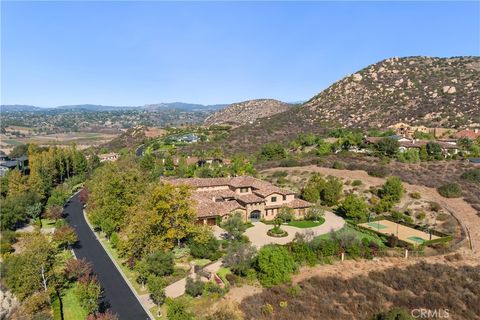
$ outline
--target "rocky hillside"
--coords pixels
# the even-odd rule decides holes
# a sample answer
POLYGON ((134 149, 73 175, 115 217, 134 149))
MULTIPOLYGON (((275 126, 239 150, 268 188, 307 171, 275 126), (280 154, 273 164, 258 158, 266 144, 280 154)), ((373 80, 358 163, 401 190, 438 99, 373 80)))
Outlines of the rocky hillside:
POLYGON ((125 132, 120 135, 109 142, 104 144, 99 147, 101 148, 105 148, 110 151, 119 151, 123 148, 131 148, 129 149, 135 148, 144 142, 148 128, 144 126, 136 126, 129 129, 125 132))
POLYGON ((289 104, 273 99, 255 99, 229 105, 223 109, 218 111, 207 117, 204 123, 205 125, 224 124, 230 125, 234 127, 250 123, 254 123, 257 119, 268 117, 287 110, 290 106, 289 104))
POLYGON ((328 128, 343 127, 385 127, 400 122, 430 126, 449 127, 480 127, 480 57, 433 58, 427 57, 409 57, 405 58, 391 58, 369 66, 338 81, 302 105, 289 108, 285 111, 241 126, 231 131, 226 143, 224 141, 195 146, 203 149, 222 148, 228 153, 243 152, 249 154, 256 151, 262 145, 268 142, 288 142, 301 133, 309 132, 318 133, 325 133, 328 128))
POLYGON ((337 82, 308 101, 304 106, 306 110, 302 116, 305 121, 313 122, 322 121, 336 123, 342 126, 375 127, 384 127, 399 122, 404 122, 412 124, 422 124, 427 126, 450 127, 480 126, 480 57, 433 58, 429 57, 408 57, 406 58, 391 58, 369 66, 337 82))

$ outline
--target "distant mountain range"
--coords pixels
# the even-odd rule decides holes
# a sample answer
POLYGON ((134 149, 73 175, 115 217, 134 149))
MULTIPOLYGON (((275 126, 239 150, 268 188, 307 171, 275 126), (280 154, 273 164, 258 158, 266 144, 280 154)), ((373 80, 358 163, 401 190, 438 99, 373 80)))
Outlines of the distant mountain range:
POLYGON ((93 112, 110 111, 138 110, 143 109, 152 111, 166 109, 177 109, 187 111, 215 111, 221 109, 227 105, 225 104, 207 105, 178 102, 174 102, 170 103, 164 103, 150 104, 143 106, 110 106, 90 104, 72 105, 59 106, 55 107, 42 108, 30 105, 0 105, 0 112, 28 112, 63 111, 89 111, 93 112))

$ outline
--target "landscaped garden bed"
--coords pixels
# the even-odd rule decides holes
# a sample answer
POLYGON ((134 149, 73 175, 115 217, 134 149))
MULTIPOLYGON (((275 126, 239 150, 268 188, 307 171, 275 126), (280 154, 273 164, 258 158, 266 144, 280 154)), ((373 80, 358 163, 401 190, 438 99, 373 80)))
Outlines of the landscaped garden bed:
POLYGON ((278 227, 275 227, 269 230, 268 229, 267 235, 273 237, 284 237, 288 236, 288 233, 284 230, 283 230, 278 227))

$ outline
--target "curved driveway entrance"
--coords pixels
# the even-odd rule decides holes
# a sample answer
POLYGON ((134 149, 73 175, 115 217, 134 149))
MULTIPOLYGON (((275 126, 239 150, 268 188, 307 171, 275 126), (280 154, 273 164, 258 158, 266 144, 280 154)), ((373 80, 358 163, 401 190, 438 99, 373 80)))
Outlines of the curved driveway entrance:
POLYGON ((253 245, 259 248, 268 244, 285 244, 292 241, 296 233, 312 232, 316 236, 328 233, 333 230, 335 231, 343 228, 345 223, 344 219, 330 212, 325 212, 325 222, 320 226, 309 228, 300 228, 284 225, 280 227, 288 232, 288 236, 281 238, 275 238, 267 235, 267 231, 273 227, 272 225, 267 225, 261 222, 253 222, 254 226, 246 230, 245 235, 249 238, 253 245))

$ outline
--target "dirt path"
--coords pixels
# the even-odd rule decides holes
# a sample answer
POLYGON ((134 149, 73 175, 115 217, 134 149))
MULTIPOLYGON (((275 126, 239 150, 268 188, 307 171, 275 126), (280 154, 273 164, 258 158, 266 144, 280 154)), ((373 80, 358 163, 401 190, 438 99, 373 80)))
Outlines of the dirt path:
MULTIPOLYGON (((425 200, 436 202, 448 210, 468 229, 472 243, 473 251, 466 248, 459 249, 463 254, 480 258, 480 218, 477 214, 475 209, 471 207, 468 203, 461 198, 449 199, 443 197, 433 188, 410 184, 403 182, 407 192, 419 192, 425 200)), ((313 166, 282 168, 273 168, 261 172, 264 173, 281 170, 286 172, 301 171, 319 172, 324 175, 329 175, 352 180, 356 179, 361 180, 366 184, 375 185, 381 185, 385 182, 385 178, 380 178, 369 176, 365 171, 357 170, 341 170, 319 167, 313 166)))

